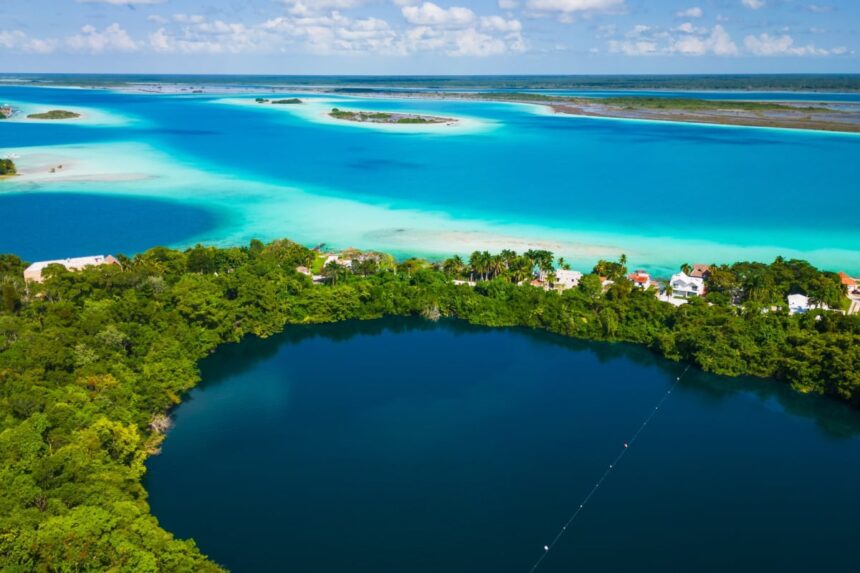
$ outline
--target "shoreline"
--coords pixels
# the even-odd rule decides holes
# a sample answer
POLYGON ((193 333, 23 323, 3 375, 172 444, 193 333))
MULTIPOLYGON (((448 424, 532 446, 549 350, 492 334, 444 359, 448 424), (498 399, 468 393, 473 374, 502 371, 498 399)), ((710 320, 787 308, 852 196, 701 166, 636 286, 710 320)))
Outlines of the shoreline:
MULTIPOLYGON (((860 134, 860 114, 855 112, 856 122, 815 121, 802 118, 787 118, 755 116, 749 113, 730 115, 731 109, 726 109, 722 113, 715 111, 709 115, 706 111, 687 114, 680 110, 667 110, 663 112, 657 109, 641 107, 628 110, 609 106, 600 102, 601 97, 592 102, 583 101, 595 109, 588 109, 579 102, 560 102, 550 99, 557 96, 546 94, 546 99, 539 98, 493 97, 491 93, 482 98, 478 93, 457 92, 408 92, 404 91, 369 93, 342 93, 332 90, 321 92, 327 95, 342 95, 358 99, 389 99, 476 102, 536 106, 549 110, 552 115, 561 116, 650 121, 663 123, 694 124, 712 126, 725 126, 845 134, 860 134)), ((785 109, 785 113, 798 113, 803 111, 799 104, 811 104, 815 101, 784 101, 738 100, 739 103, 755 103, 784 104, 788 107, 798 107, 797 111, 785 109)), ((838 112, 834 110, 832 114, 848 114, 853 112, 838 112)), ((666 101, 671 102, 673 98, 666 97, 666 101)), ((584 97, 577 99, 588 100, 584 97)), ((538 96, 543 94, 529 94, 538 96)))

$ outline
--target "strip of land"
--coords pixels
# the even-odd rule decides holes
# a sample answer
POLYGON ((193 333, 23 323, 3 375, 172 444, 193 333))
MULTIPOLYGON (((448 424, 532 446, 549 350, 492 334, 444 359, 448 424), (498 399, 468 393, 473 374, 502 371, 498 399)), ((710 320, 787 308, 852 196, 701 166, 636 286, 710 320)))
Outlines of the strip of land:
MULTIPOLYGON (((373 92, 349 93, 355 97, 372 98, 399 98, 489 101, 542 105, 558 114, 579 116, 715 124, 860 133, 860 110, 837 109, 830 103, 802 101, 784 101, 716 100, 689 98, 649 96, 592 97, 576 96, 561 96, 530 92, 424 92, 389 90, 378 90, 373 92)), ((348 90, 330 90, 331 93, 343 93, 348 90)))
POLYGON ((53 120, 76 119, 81 117, 81 114, 65 110, 50 110, 50 111, 39 113, 35 113, 27 115, 27 119, 49 120, 53 120))
POLYGON ((333 108, 329 114, 330 117, 341 120, 363 123, 396 124, 453 124, 458 120, 451 118, 403 113, 358 111, 350 111, 333 108))

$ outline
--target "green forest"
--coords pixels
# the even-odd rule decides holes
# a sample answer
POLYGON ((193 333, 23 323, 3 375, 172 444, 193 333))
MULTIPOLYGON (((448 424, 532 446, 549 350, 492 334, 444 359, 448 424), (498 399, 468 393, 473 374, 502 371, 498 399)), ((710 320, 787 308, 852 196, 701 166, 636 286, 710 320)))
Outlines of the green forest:
POLYGON ((78 113, 65 110, 51 110, 43 113, 36 113, 28 115, 27 118, 32 119, 52 120, 65 119, 71 119, 81 117, 78 113))
MULTIPOLYGON (((583 339, 644 344, 658 354, 714 373, 777 378, 801 392, 817 393, 860 406, 860 317, 819 310, 790 316, 785 307, 785 295, 799 292, 837 309, 845 296, 837 275, 819 271, 803 261, 777 259, 772 264, 744 263, 712 267, 708 295, 677 308, 632 285, 626 278, 626 260, 602 261, 573 288, 562 292, 518 284, 540 271, 552 283, 553 269, 567 266, 547 251, 475 253, 466 261, 457 256, 435 264, 418 258, 398 262, 383 254, 352 252, 321 269, 322 285, 296 271, 297 267, 318 268, 319 254, 295 243, 281 240, 223 249, 201 246, 182 251, 158 247, 111 265, 70 272, 58 264, 45 269, 43 283, 23 282, 24 262, 12 255, 0 255, 0 484, 0 570, 12 572, 97 571, 219 571, 190 540, 179 540, 161 528, 150 512, 142 482, 147 457, 157 452, 169 426, 169 412, 199 380, 197 362, 223 344, 249 336, 268 337, 291 325, 411 315, 433 320, 448 316, 491 327, 520 326, 583 339), (476 285, 454 284, 454 279, 473 280, 476 285), (605 289, 601 275, 615 282, 605 289)), ((476 371, 485 368, 476 356, 476 371)))

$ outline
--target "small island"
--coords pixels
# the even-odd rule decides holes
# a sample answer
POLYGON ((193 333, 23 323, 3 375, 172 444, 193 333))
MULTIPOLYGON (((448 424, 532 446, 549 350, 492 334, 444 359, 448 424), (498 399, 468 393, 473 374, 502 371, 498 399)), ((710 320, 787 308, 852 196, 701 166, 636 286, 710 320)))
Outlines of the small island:
POLYGON ((257 98, 254 100, 258 103, 267 103, 275 105, 289 105, 302 104, 303 102, 300 98, 292 98, 275 100, 271 100, 264 98, 257 98))
POLYGON ((0 178, 16 175, 17 171, 14 162, 8 158, 0 159, 0 178))
POLYGON ((457 120, 450 118, 412 114, 381 112, 353 111, 341 110, 337 108, 333 108, 329 114, 329 116, 336 119, 361 123, 394 124, 449 124, 456 123, 457 120))
POLYGON ((11 117, 15 113, 12 107, 8 105, 0 105, 0 120, 7 119, 11 117))
POLYGON ((52 110, 47 112, 30 114, 26 117, 29 119, 48 120, 59 120, 80 118, 81 114, 65 110, 52 110))

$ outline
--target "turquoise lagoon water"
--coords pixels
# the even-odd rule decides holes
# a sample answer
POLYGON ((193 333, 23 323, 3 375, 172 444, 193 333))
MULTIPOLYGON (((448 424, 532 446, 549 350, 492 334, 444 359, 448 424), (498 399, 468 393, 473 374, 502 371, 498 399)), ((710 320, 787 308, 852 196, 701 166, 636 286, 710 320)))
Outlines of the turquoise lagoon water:
MULTIPOLYGON (((853 135, 551 116, 534 106, 490 103, 368 99, 326 95, 318 105, 387 110, 408 110, 473 119, 477 128, 434 133, 402 133, 326 123, 288 109, 225 103, 221 97, 116 93, 108 91, 1 86, 0 100, 94 108, 126 121, 119 124, 0 122, 0 150, 19 155, 24 176, 0 183, 0 193, 33 197, 46 192, 113 196, 113 208, 122 209, 121 197, 170 199, 191 209, 215 210, 221 215, 206 229, 177 221, 169 230, 142 220, 135 230, 153 242, 183 245, 202 240, 225 244, 287 236, 308 243, 383 249, 400 254, 444 255, 481 248, 547 246, 581 265, 626 252, 633 265, 668 271, 687 261, 730 261, 742 258, 768 260, 778 255, 799 256, 831 269, 860 272, 860 225, 853 208, 860 172, 860 137, 853 135), (42 169, 48 156, 79 166, 63 176, 31 175, 42 169)), ((71 228, 63 243, 76 252, 93 245, 75 245, 80 236, 71 228)), ((117 251, 117 243, 105 242, 101 251, 117 251)))
MULTIPOLYGON (((223 348, 202 363, 204 381, 175 412, 175 423, 160 455, 149 459, 146 483, 152 509, 164 527, 180 536, 194 538, 204 552, 233 571, 460 573, 464 572, 525 573, 683 369, 636 347, 582 342, 518 330, 492 330, 444 321, 436 325, 418 320, 387 320, 290 328, 282 335, 223 348)), ((728 379, 690 371, 537 571, 589 571, 858 571, 856 535, 860 504, 856 491, 860 465, 860 415, 845 405, 792 392, 785 384, 760 380, 728 379)))

